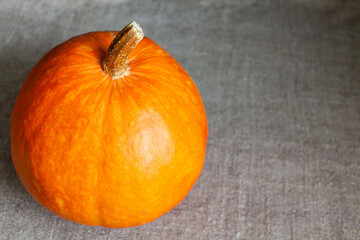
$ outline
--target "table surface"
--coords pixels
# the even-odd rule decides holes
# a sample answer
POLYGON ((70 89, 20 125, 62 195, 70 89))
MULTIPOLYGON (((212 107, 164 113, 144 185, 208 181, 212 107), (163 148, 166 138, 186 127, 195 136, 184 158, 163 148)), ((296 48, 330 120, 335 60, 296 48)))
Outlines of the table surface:
POLYGON ((0 78, 1 122, 0 189, 0 239, 360 239, 360 1, 327 0, 259 1, 252 0, 152 1, 129 0, 83 1, 41 1, 1 0, 0 5, 0 78), (184 201, 164 216, 146 225, 125 229, 112 229, 100 227, 90 227, 63 220, 44 209, 28 194, 18 179, 12 163, 10 150, 9 124, 12 107, 21 85, 33 65, 51 48, 73 36, 91 31, 106 30, 119 30, 133 19, 140 23, 146 34, 169 52, 191 75, 201 93, 207 112, 209 131, 206 159, 202 174, 184 201))

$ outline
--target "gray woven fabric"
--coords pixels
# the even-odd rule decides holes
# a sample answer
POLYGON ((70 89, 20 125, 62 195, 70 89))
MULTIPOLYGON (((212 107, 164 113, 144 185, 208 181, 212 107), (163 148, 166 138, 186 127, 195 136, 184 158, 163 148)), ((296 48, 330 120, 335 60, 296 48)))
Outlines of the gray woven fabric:
POLYGON ((0 1, 0 80, 1 122, 0 189, 0 239, 360 239, 360 2, 329 0, 263 1, 246 0, 160 1, 121 0, 91 1, 36 1, 0 1), (11 161, 9 133, 9 123, 12 106, 20 87, 28 72, 45 52, 70 37, 94 30, 119 30, 132 20, 136 20, 143 27, 145 34, 164 48, 182 64, 195 81, 203 98, 208 117, 209 135, 206 160, 202 174, 190 193, 180 205, 154 222, 136 228, 116 229, 84 226, 64 220, 52 214, 36 203, 20 183, 11 161))

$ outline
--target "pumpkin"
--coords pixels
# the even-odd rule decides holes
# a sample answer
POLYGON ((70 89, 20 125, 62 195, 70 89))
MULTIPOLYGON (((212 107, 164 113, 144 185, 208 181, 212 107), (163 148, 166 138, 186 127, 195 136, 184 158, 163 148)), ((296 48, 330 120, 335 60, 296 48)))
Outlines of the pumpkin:
POLYGON ((43 206, 50 211, 68 220, 83 224, 110 227, 131 227, 147 223, 157 218, 174 208, 188 193, 201 173, 204 161, 208 131, 205 110, 199 93, 191 78, 175 59, 153 41, 145 37, 138 24, 132 22, 120 32, 93 32, 71 38, 48 52, 34 67, 28 75, 21 88, 12 111, 10 132, 11 138, 11 153, 16 172, 28 192, 43 206))

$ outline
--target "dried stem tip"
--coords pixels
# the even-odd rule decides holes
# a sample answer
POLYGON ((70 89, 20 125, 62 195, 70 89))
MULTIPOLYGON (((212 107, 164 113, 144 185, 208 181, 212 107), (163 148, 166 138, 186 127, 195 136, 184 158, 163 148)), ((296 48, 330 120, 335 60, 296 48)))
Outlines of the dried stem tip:
POLYGON ((114 79, 122 77, 125 73, 128 68, 127 63, 127 59, 130 53, 143 38, 144 36, 143 32, 141 28, 137 23, 133 21, 129 24, 115 37, 107 51, 104 59, 102 65, 104 72, 110 75, 114 79))

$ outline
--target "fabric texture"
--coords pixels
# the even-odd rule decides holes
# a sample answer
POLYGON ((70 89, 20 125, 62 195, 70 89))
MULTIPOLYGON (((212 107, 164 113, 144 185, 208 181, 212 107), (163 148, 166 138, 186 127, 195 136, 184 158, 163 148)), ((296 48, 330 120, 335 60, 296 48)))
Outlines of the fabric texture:
POLYGON ((0 120, 1 146, 0 165, 0 239, 360 239, 360 1, 319 0, 265 1, 245 0, 159 1, 122 0, 90 1, 36 1, 0 1, 0 120), (168 213, 151 223, 134 228, 118 229, 85 226, 67 221, 45 210, 28 194, 17 177, 11 160, 9 131, 11 110, 21 85, 31 68, 48 50, 73 36, 91 31, 120 30, 133 19, 143 27, 146 36, 152 39, 169 52, 186 69, 198 87, 207 111, 209 134, 206 159, 202 174, 184 201, 168 213))

